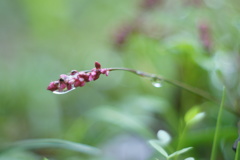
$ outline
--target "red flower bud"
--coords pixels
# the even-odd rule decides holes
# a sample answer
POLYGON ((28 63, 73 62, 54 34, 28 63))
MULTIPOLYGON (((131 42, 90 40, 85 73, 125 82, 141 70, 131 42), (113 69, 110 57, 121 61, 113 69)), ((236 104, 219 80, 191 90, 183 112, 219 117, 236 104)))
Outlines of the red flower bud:
POLYGON ((85 81, 76 80, 74 84, 74 87, 81 87, 85 85, 85 81))
POLYGON ((55 81, 51 82, 47 88, 48 90, 53 91, 57 91, 59 95, 59 93, 66 93, 69 91, 74 89, 74 87, 80 87, 84 86, 86 82, 91 82, 89 81, 97 80, 100 76, 102 74, 108 75, 109 74, 109 70, 104 68, 105 69, 101 69, 101 66, 99 62, 95 62, 95 69, 94 67, 91 71, 87 71, 77 72, 76 70, 72 70, 70 74, 71 75, 62 74, 60 75, 60 79, 57 81, 55 81))
POLYGON ((96 61, 95 64, 96 69, 100 69, 101 68, 101 64, 100 63, 96 61))
POLYGON ((59 81, 52 81, 54 82, 50 82, 49 87, 48 85, 47 90, 54 91, 58 89, 59 81))

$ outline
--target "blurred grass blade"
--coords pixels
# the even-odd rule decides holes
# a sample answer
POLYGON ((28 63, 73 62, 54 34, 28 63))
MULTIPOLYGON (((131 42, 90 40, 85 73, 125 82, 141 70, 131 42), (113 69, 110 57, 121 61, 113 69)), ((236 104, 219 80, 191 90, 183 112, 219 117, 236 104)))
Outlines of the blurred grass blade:
POLYGON ((238 142, 236 151, 235 160, 239 160, 240 159, 239 155, 240 151, 240 142, 238 142))
POLYGON ((149 140, 150 145, 151 145, 159 152, 165 157, 168 158, 168 154, 161 145, 159 141, 155 140, 149 140))
POLYGON ((185 148, 175 152, 170 155, 169 154, 169 158, 171 158, 184 153, 192 149, 194 147, 187 147, 189 148, 185 148))
POLYGON ((99 149, 83 144, 72 142, 64 140, 56 139, 36 139, 32 140, 26 140, 17 142, 6 148, 3 150, 10 149, 32 149, 49 148, 60 148, 75 151, 92 155, 97 155, 101 153, 99 149))
POLYGON ((218 114, 216 127, 215 131, 213 144, 212 149, 211 156, 211 160, 216 160, 217 151, 217 147, 219 140, 220 124, 221 126, 222 116, 223 109, 225 98, 225 88, 224 86, 222 94, 222 98, 218 114))

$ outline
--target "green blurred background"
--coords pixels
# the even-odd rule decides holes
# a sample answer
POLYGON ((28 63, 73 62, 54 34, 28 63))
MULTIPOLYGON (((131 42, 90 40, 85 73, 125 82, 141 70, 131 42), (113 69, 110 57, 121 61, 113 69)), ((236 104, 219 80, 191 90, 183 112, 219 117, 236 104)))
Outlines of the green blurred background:
POLYGON ((163 129, 169 132, 173 138, 169 151, 174 151, 177 147, 179 136, 184 115, 190 108, 198 106, 207 116, 199 123, 188 130, 184 139, 182 147, 194 146, 188 155, 199 159, 209 159, 218 110, 219 106, 200 97, 164 82, 162 88, 154 88, 149 79, 139 77, 132 74, 119 71, 113 72, 107 77, 103 76, 98 80, 64 95, 56 95, 46 90, 49 82, 57 79, 61 73, 69 73, 72 69, 83 70, 93 69, 95 61, 101 62, 102 67, 126 67, 161 75, 168 78, 181 81, 206 91, 220 100, 223 84, 227 87, 226 105, 234 114, 225 110, 222 125, 218 159, 233 159, 235 153, 230 149, 238 134, 237 122, 239 113, 240 95, 240 57, 239 53, 240 27, 240 1, 236 0, 144 0, 40 0, 26 0, 18 1, 0 0, 0 71, 1 75, 0 96, 0 141, 2 145, 26 139, 47 138, 57 138, 90 145, 102 149, 104 154, 98 157, 57 149, 45 149, 41 150, 1 152, 0 159, 41 159, 45 157, 52 159, 84 160, 88 159, 117 160, 141 160, 158 158, 160 156, 146 143, 150 139, 156 139, 156 134, 159 129, 163 129))

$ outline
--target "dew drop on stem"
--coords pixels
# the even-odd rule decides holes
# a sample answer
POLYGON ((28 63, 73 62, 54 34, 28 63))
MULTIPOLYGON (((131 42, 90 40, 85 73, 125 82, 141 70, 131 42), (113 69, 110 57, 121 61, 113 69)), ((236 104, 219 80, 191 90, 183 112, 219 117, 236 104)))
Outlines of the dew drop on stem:
POLYGON ((155 79, 152 79, 152 85, 157 88, 159 88, 163 86, 162 82, 163 84, 163 81, 158 79, 153 78, 155 79))

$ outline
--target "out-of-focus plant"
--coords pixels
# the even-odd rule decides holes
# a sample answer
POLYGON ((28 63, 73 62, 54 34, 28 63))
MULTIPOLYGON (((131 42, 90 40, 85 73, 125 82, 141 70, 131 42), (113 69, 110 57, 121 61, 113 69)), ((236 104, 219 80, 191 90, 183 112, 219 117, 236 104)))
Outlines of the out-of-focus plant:
POLYGON ((56 94, 64 94, 76 88, 74 87, 80 87, 84 86, 86 82, 89 82, 97 80, 100 76, 102 74, 108 75, 110 71, 125 71, 130 72, 142 77, 149 78, 150 78, 154 87, 161 87, 163 81, 179 87, 186 90, 190 92, 198 95, 208 100, 212 101, 216 101, 210 94, 204 91, 181 82, 165 78, 165 77, 154 75, 156 74, 151 74, 144 72, 132 69, 124 68, 103 68, 102 70, 100 63, 96 62, 95 63, 95 68, 91 70, 77 72, 76 70, 71 71, 70 75, 66 75, 64 74, 60 75, 60 78, 56 81, 50 82, 49 86, 46 88, 56 94))
POLYGON ((157 134, 158 140, 149 140, 149 142, 151 145, 152 146, 164 157, 165 157, 166 160, 169 160, 174 158, 192 149, 192 147, 183 148, 183 149, 173 152, 175 153, 168 154, 166 150, 165 151, 164 146, 166 146, 170 143, 171 139, 171 137, 167 132, 163 130, 159 130, 157 134))
MULTIPOLYGON (((237 129, 236 125, 240 114, 240 82, 239 74, 240 70, 239 55, 239 0, 226 1, 206 0, 185 0, 181 1, 173 0, 130 0, 117 1, 107 0, 92 2, 87 0, 77 1, 57 0, 36 2, 29 0, 23 1, 0 1, 0 19, 2 23, 0 30, 0 46, 1 50, 0 66, 3 76, 0 87, 1 107, 0 116, 1 142, 15 142, 23 139, 44 138, 59 138, 100 148, 111 144, 114 139, 122 134, 130 134, 145 140, 152 139, 157 129, 161 128, 172 134, 171 148, 163 148, 169 153, 191 146, 195 147, 190 153, 195 159, 208 159, 212 153, 211 149, 216 130, 215 122, 218 117, 222 86, 226 86, 226 100, 222 115, 222 122, 218 135, 220 142, 216 145, 217 159, 233 159, 234 153, 231 148, 233 141, 237 139, 232 148, 236 150, 236 160, 239 152, 237 129), (61 75, 60 79, 51 83, 50 90, 58 94, 67 93, 77 87, 87 86, 63 96, 52 95, 43 89, 49 79, 53 79, 60 70, 66 73, 70 69, 80 65, 87 68, 97 59, 108 66, 126 66, 117 71, 127 71, 140 76, 143 72, 148 78, 140 78, 112 70, 109 77, 101 77, 92 88, 90 81, 108 73, 97 67, 92 70, 82 72, 74 71, 68 74, 61 75), (204 116, 203 123, 196 123, 204 116), (134 70, 128 68, 135 68, 146 72, 134 70), (189 92, 198 92, 195 95, 189 92), (114 37, 109 39, 110 34, 114 37)), ((11 150, 0 154, 0 159, 38 159, 56 157, 56 159, 100 159, 106 160, 106 157, 87 156, 78 152, 61 151, 55 150, 48 157, 49 150, 40 149, 33 153, 28 150, 19 151, 11 150)), ((134 147, 127 150, 133 154, 134 147)))
MULTIPOLYGON (((199 89, 190 86, 180 82, 167 79, 163 77, 131 69, 125 68, 101 68, 100 62, 95 62, 95 68, 91 70, 82 71, 78 72, 75 70, 71 71, 70 75, 66 75, 64 74, 60 75, 60 79, 56 81, 51 82, 47 88, 49 90, 57 94, 64 94, 76 88, 74 87, 80 87, 84 86, 86 82, 94 81, 98 79, 102 73, 108 75, 112 71, 118 71, 118 70, 131 72, 139 76, 149 78, 153 81, 153 85, 156 87, 160 87, 163 80, 169 83, 184 89, 200 96, 208 100, 217 101, 207 93, 199 89)), ((184 115, 184 121, 183 126, 180 126, 181 131, 179 136, 178 149, 182 146, 185 134, 188 128, 192 126, 201 120, 205 116, 205 112, 200 112, 200 107, 193 107, 184 115)), ((163 147, 168 144, 171 140, 170 135, 166 132, 161 130, 157 132, 159 140, 150 140, 149 143, 163 155, 167 160, 177 156, 186 152, 192 148, 192 147, 185 148, 177 151, 169 155, 163 147)), ((224 101, 222 100, 220 110, 218 116, 217 128, 215 132, 212 154, 212 159, 214 160, 216 155, 216 146, 218 139, 219 129, 220 125, 221 117, 224 101)), ((223 98, 224 100, 224 95, 223 98)))

